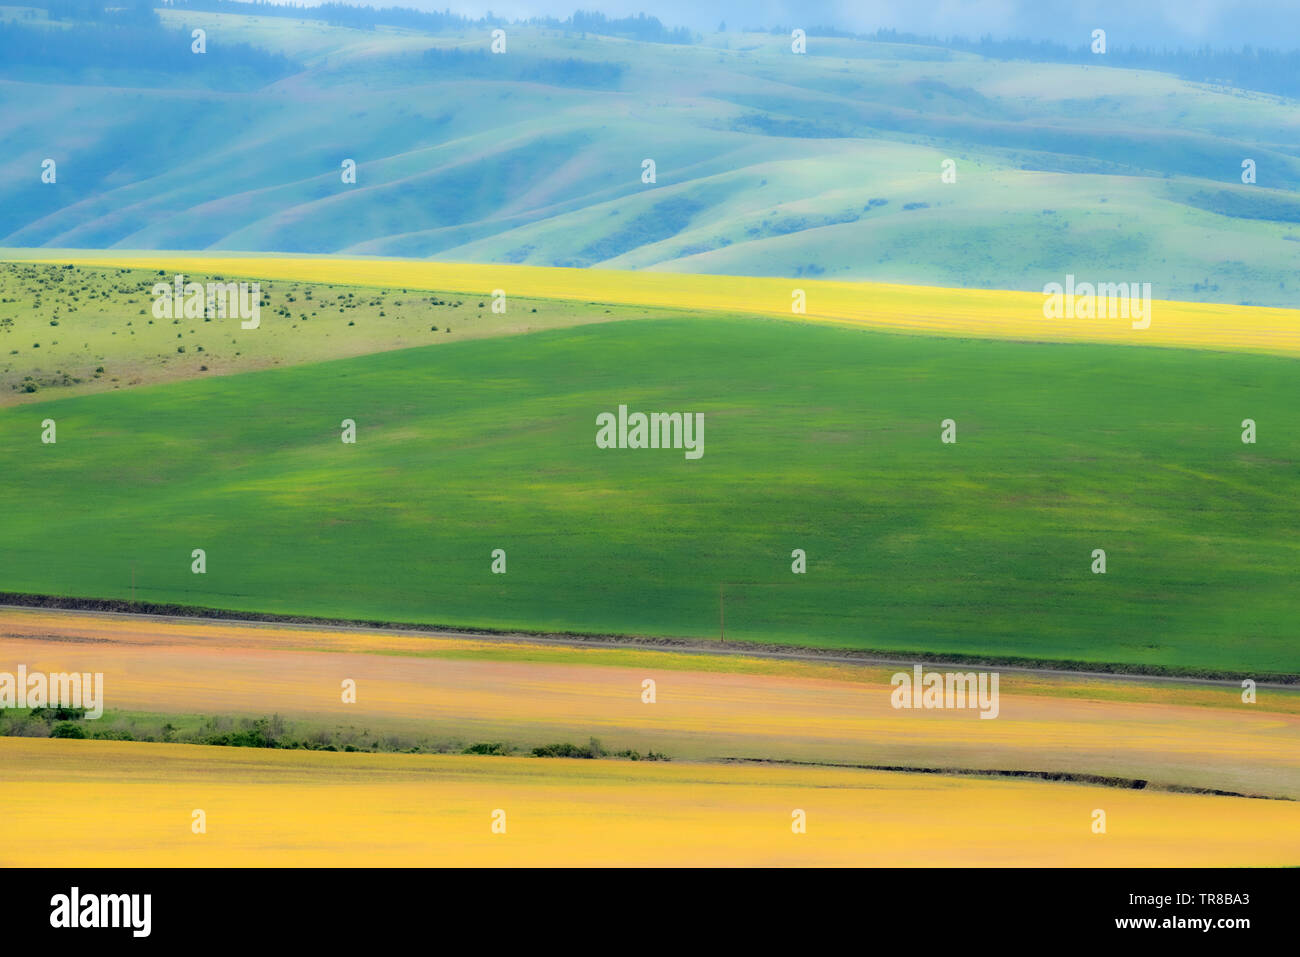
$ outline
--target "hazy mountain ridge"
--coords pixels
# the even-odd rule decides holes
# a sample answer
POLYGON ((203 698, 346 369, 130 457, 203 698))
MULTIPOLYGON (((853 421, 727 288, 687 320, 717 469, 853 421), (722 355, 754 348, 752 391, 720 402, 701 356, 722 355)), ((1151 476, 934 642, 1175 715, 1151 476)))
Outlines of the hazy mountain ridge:
POLYGON ((505 55, 491 55, 488 28, 431 34, 400 28, 355 29, 281 16, 240 16, 191 10, 162 10, 160 30, 187 41, 193 27, 206 29, 212 74, 225 70, 221 50, 261 49, 295 68, 258 91, 185 88, 134 72, 58 83, 6 66, 0 84, 5 140, 18 146, 3 159, 0 244, 12 246, 215 249, 414 256, 456 260, 661 269, 1037 289, 1069 272, 1107 279, 1152 281, 1156 296, 1294 305, 1300 115, 1285 97, 1192 84, 1169 75, 1086 65, 993 61, 968 53, 895 45, 843 37, 809 37, 809 57, 792 54, 788 36, 725 33, 682 45, 509 25, 505 55), (45 157, 58 162, 56 184, 40 182, 45 157), (1242 161, 1257 163, 1258 184, 1241 183, 1242 161), (345 158, 357 163, 356 184, 341 181, 345 158), (940 181, 945 159, 955 161, 956 183, 940 181), (644 159, 655 160, 656 182, 642 183, 644 159))

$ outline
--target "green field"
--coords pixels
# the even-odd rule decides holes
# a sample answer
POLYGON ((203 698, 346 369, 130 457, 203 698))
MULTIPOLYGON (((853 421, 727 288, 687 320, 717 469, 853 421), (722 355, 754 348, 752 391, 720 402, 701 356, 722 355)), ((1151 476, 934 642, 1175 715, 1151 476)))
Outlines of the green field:
POLYGON ((1300 672, 1294 572, 1300 561, 1296 360, 1193 351, 931 339, 742 318, 709 320, 647 319, 429 346, 214 378, 0 408, 0 489, 8 506, 0 549, 0 589, 118 599, 136 598, 235 609, 469 626, 717 638, 720 584, 725 582, 727 638, 815 645, 1268 672, 1300 672), (595 416, 623 404, 640 411, 704 412, 705 455, 695 462, 675 450, 598 450, 595 416), (958 444, 940 444, 940 420, 958 421, 958 444), (1240 421, 1259 422, 1259 444, 1242 445, 1240 421), (40 444, 43 419, 57 420, 58 444, 40 444), (357 420, 357 445, 339 441, 342 419, 357 420), (494 548, 507 550, 508 574, 490 574, 494 548), (807 550, 808 574, 791 574, 793 548, 807 550), (1092 549, 1107 550, 1107 574, 1090 573, 1092 549), (207 574, 190 573, 193 548, 207 550, 207 574))

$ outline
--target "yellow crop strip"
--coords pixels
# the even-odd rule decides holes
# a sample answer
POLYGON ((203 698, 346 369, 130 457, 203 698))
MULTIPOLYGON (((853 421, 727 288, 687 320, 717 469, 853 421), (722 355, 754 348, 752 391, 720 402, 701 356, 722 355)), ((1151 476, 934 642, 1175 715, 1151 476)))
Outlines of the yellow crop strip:
MULTIPOLYGON (((913 334, 1055 342, 1091 342, 1260 352, 1300 356, 1300 310, 1223 304, 1153 300, 1149 328, 1135 330, 1129 318, 1044 318, 1044 295, 1036 292, 958 289, 865 282, 584 269, 497 264, 471 264, 401 260, 243 255, 211 255, 159 252, 36 251, 0 250, 0 257, 16 260, 98 266, 165 269, 171 273, 338 283, 487 295, 500 288, 507 296, 684 309, 712 313, 751 314, 864 327, 913 334), (806 294, 806 314, 793 314, 791 304, 795 288, 806 294)), ((1078 281, 1103 281, 1107 277, 1079 276, 1078 281)))
POLYGON ((1 865, 10 866, 528 866, 537 865, 1020 866, 1277 866, 1300 861, 1300 803, 1152 792, 1025 780, 1000 780, 825 768, 454 756, 376 755, 218 748, 124 742, 0 738, 1 865), (791 831, 794 811, 806 812, 806 834, 791 831), (1106 834, 1091 830, 1095 810, 1106 813, 1106 834), (505 833, 491 831, 494 811, 504 811, 505 833), (194 832, 195 810, 204 812, 205 833, 194 832))

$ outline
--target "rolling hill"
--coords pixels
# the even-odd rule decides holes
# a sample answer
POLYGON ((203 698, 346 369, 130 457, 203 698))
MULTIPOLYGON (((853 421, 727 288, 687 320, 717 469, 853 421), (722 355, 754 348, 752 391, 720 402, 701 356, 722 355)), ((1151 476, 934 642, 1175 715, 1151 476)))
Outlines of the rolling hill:
MULTIPOLYGON (((321 362, 301 353, 295 365, 209 379, 197 371, 168 383, 0 408, 1 494, 25 507, 10 516, 0 553, 4 590, 441 625, 715 638, 722 590, 729 637, 777 643, 1211 670, 1300 671, 1291 632, 1297 535, 1293 356, 921 336, 726 314, 604 323, 603 306, 569 304, 599 321, 498 338, 465 338, 321 362), (600 449, 596 416, 619 409, 704 414, 704 455, 693 461, 679 449, 600 449), (1242 444, 1241 421, 1259 422, 1259 444, 1242 444), (357 444, 339 442, 343 419, 357 422, 357 444), (807 552, 808 574, 791 574, 793 549, 807 552), (491 573, 493 550, 508 553, 508 574, 491 573), (1106 574, 1089 572, 1098 547, 1110 556, 1106 574), (40 442, 46 418, 57 421, 57 445, 40 442), (207 572, 191 573, 192 549, 206 550, 207 572), (941 443, 941 423, 954 419, 957 443, 941 443)), ((319 321, 299 334, 321 337, 319 321)))
MULTIPOLYGON (((1300 113, 1286 97, 1188 82, 1160 73, 1090 65, 1000 62, 942 48, 813 36, 806 55, 794 55, 781 35, 727 33, 672 45, 523 25, 511 26, 505 55, 489 55, 487 30, 355 29, 314 21, 162 9, 162 26, 186 42, 193 26, 208 30, 210 66, 178 77, 114 63, 58 75, 16 62, 0 67, 0 129, 12 147, 0 161, 0 246, 262 251, 859 280, 1034 291, 1070 272, 1152 282, 1158 298, 1292 306, 1295 301, 1294 265, 1300 241, 1300 113), (226 46, 279 55, 255 89, 226 46), (44 158, 57 159, 57 183, 39 179, 44 158), (1258 164, 1257 184, 1240 182, 1245 157, 1258 164), (356 184, 341 181, 345 158, 357 162, 356 184), (655 182, 641 182, 645 158, 656 161, 655 182), (946 158, 956 163, 956 182, 939 177, 946 158)), ((19 8, 4 8, 15 21, 37 30, 43 10, 19 20, 19 8)))

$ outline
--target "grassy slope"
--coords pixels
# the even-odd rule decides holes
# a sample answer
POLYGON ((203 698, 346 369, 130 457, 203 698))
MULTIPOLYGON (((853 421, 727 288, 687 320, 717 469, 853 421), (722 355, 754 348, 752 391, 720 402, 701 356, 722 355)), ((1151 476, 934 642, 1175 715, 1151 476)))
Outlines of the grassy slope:
POLYGON ((649 320, 442 346, 0 410, 1 494, 15 503, 0 550, 0 584, 9 589, 127 598, 134 564, 139 597, 225 607, 489 626, 715 636, 719 581, 750 583, 728 588, 727 632, 737 638, 882 648, 1295 672, 1296 468, 1300 445, 1293 431, 1295 359, 1180 351, 926 339, 755 320, 706 322, 649 320), (593 418, 622 401, 637 409, 706 412, 706 456, 696 463, 673 451, 598 451, 593 418), (1243 446, 1238 423, 1247 415, 1260 422, 1260 445, 1243 446), (338 442, 338 423, 347 416, 360 423, 358 446, 338 442), (59 445, 39 445, 39 422, 58 419, 59 445), (790 575, 790 549, 808 550, 809 574, 790 575), (489 553, 508 550, 509 575, 489 575, 489 553), (939 421, 958 420, 959 444, 940 445, 939 421), (1109 574, 1089 574, 1091 549, 1108 550, 1109 574), (189 553, 207 548, 208 575, 190 574, 189 553))
MULTIPOLYGON (((493 313, 487 296, 396 285, 365 286, 259 278, 262 325, 255 331, 242 330, 237 318, 154 319, 152 287, 160 281, 170 285, 179 272, 189 282, 232 281, 241 274, 181 265, 170 269, 102 267, 15 262, 0 264, 0 405, 89 392, 109 391, 186 378, 215 376, 469 338, 523 333, 570 325, 652 316, 681 316, 681 311, 640 305, 592 304, 511 295, 504 314, 493 313)), ((347 276, 327 265, 319 271, 320 278, 347 276)))
POLYGON ((50 85, 0 79, 1 128, 20 147, 0 161, 0 239, 5 245, 269 250, 437 257, 441 259, 630 267, 736 274, 801 275, 1034 289, 1069 272, 1150 280, 1162 297, 1286 305, 1294 303, 1295 190, 1300 181, 1300 125, 1293 102, 1256 94, 1209 89, 1160 75, 1092 67, 992 63, 921 48, 814 39, 808 57, 793 57, 779 36, 734 35, 709 41, 732 48, 666 46, 518 28, 511 33, 511 51, 469 77, 414 62, 427 47, 479 49, 486 39, 476 34, 426 36, 392 29, 366 33, 278 19, 174 12, 167 19, 206 26, 211 36, 287 50, 306 70, 257 95, 188 89, 50 85), (623 67, 616 84, 594 88, 524 80, 529 70, 572 58, 623 67), (34 173, 46 155, 60 160, 59 183, 44 187, 34 173), (1239 162, 1249 155, 1261 165, 1258 186, 1241 186, 1239 162), (359 163, 358 185, 343 186, 337 172, 344 156, 359 163), (938 163, 947 156, 958 161, 958 183, 941 184, 938 163), (657 184, 640 184, 641 160, 658 162, 657 184), (1235 200, 1198 205, 1190 198, 1227 191, 1235 200), (213 150, 211 130, 229 131, 213 150))

